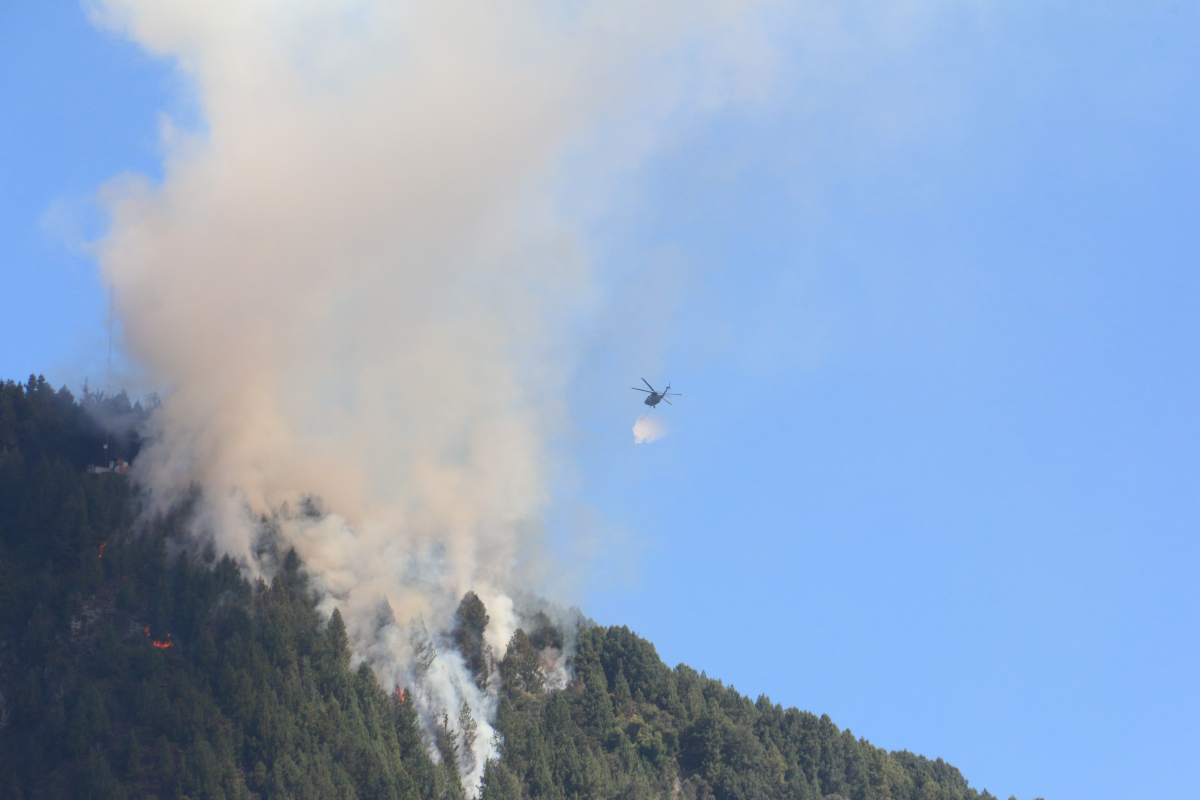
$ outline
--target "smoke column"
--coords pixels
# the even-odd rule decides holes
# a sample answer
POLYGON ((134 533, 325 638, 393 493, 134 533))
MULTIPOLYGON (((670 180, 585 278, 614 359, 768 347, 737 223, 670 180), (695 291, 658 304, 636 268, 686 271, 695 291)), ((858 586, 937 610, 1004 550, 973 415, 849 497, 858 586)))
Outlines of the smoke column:
POLYGON ((93 0, 92 19, 175 63, 192 88, 204 125, 198 132, 163 123, 164 179, 159 185, 127 175, 102 190, 113 220, 101 247, 102 270, 112 283, 130 354, 165 393, 156 438, 134 467, 158 504, 169 507, 194 485, 201 493, 194 531, 257 575, 272 571, 255 553, 265 514, 284 543, 297 549, 324 595, 323 610, 341 609, 358 659, 368 659, 384 684, 416 685, 425 722, 466 702, 479 725, 474 756, 462 760, 464 786, 472 794, 491 748, 494 696, 475 688, 458 655, 438 640, 464 591, 475 590, 491 615, 487 641, 500 657, 519 619, 512 597, 536 586, 539 520, 546 506, 547 438, 566 426, 562 385, 572 366, 568 323, 595 303, 578 214, 565 208, 602 208, 605 182, 632 170, 668 124, 752 87, 761 61, 750 1, 656 0, 557 3, 349 0, 93 0))

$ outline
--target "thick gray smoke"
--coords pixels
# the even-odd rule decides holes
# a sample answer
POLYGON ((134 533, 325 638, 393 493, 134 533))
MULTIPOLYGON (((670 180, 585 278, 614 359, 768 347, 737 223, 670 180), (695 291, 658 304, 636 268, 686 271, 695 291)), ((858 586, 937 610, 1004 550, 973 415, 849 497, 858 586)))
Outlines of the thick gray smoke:
POLYGON ((271 571, 254 556, 262 515, 272 515, 285 544, 296 547, 324 594, 324 610, 342 609, 359 659, 367 659, 385 683, 418 686, 425 721, 468 704, 479 727, 472 757, 462 759, 464 785, 472 793, 490 749, 494 690, 479 690, 456 653, 437 639, 467 589, 480 595, 491 617, 486 640, 499 656, 517 624, 516 590, 537 587, 540 518, 548 503, 546 441, 565 426, 562 385, 572 366, 569 324, 592 303, 592 282, 576 209, 602 209, 605 184, 636 166, 672 119, 684 118, 754 84, 763 61, 746 0, 577 0, 557 3, 442 0, 95 0, 93 19, 176 62, 193 88, 205 128, 191 132, 163 122, 164 178, 160 185, 127 176, 105 188, 113 223, 101 250, 131 354, 165 391, 156 440, 134 466, 158 502, 167 506, 194 485, 202 492, 196 531, 255 573, 271 571))

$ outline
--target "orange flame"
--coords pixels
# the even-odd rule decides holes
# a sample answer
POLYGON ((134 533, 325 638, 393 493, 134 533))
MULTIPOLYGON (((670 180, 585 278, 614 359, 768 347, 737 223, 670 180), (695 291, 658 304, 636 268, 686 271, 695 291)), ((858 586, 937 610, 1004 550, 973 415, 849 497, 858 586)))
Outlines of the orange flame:
POLYGON ((155 640, 151 642, 153 646, 160 649, 165 649, 171 647, 172 643, 169 641, 164 642, 159 640, 155 640))
POLYGON ((399 703, 403 704, 405 701, 405 693, 404 689, 397 685, 395 687, 395 695, 399 703))
POLYGON ((102 558, 104 549, 108 543, 106 540, 99 545, 99 549, 98 558, 102 558))

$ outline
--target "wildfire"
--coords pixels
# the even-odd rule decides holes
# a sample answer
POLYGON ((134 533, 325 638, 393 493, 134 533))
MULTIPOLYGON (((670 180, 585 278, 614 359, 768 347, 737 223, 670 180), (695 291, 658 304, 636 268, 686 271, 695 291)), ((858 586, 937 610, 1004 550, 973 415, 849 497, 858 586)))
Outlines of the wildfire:
MULTIPOLYGON (((165 649, 172 646, 171 635, 169 632, 165 641, 155 639, 151 642, 154 647, 161 649, 165 649)), ((146 625, 144 629, 145 634, 148 638, 150 635, 150 625, 146 625)))
POLYGON ((405 702, 405 692, 403 688, 396 684, 395 689, 395 696, 399 703, 402 704, 405 702))
POLYGON ((102 558, 104 549, 108 543, 106 540, 99 545, 99 549, 98 558, 102 558))

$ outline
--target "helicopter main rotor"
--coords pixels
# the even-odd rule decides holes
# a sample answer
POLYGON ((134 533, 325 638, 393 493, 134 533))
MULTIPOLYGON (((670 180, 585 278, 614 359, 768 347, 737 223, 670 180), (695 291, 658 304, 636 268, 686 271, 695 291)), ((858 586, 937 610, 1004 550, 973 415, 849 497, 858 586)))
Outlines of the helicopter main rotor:
POLYGON ((671 384, 667 385, 664 391, 660 392, 657 390, 642 377, 643 382, 649 389, 643 389, 639 387, 630 387, 634 390, 645 392, 651 395, 645 400, 645 404, 650 405, 652 409, 660 401, 665 401, 670 405, 674 405, 667 397, 674 396, 681 396, 681 393, 670 393, 671 384))

